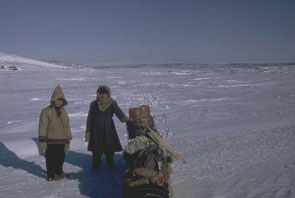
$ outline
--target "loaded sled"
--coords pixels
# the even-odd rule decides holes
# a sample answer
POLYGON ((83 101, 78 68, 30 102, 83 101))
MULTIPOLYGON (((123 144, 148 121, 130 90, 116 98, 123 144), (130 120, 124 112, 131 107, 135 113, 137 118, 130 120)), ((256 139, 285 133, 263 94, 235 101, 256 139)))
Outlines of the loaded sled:
POLYGON ((143 197, 147 197, 169 198, 174 197, 172 188, 171 179, 172 170, 171 165, 173 157, 184 160, 162 139, 158 131, 153 118, 150 114, 150 110, 148 106, 142 106, 137 108, 133 108, 129 110, 129 117, 133 120, 127 122, 127 128, 129 141, 123 152, 123 157, 127 163, 124 177, 123 190, 123 198, 129 198, 134 197, 138 198, 143 197))

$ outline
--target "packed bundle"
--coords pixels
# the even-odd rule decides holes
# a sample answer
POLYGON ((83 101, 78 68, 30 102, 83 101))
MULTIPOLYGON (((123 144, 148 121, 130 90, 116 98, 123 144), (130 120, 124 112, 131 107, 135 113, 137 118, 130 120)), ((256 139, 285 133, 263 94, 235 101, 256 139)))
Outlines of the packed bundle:
POLYGON ((129 137, 129 144, 124 148, 123 157, 127 162, 124 180, 123 191, 123 198, 138 197, 155 197, 166 198, 173 197, 173 192, 170 179, 172 172, 171 165, 172 161, 172 157, 165 147, 164 147, 157 141, 148 135, 151 131, 156 134, 156 136, 160 137, 153 118, 150 114, 149 107, 147 106, 143 106, 136 108, 129 109, 129 117, 133 120, 127 123, 127 129, 129 137))
POLYGON ((150 114, 150 110, 149 106, 143 105, 141 107, 135 108, 130 108, 129 111, 129 117, 130 117, 132 121, 126 123, 129 139, 132 139, 138 136, 142 136, 146 135, 146 128, 150 128, 154 130, 155 131, 157 131, 153 117, 150 114))

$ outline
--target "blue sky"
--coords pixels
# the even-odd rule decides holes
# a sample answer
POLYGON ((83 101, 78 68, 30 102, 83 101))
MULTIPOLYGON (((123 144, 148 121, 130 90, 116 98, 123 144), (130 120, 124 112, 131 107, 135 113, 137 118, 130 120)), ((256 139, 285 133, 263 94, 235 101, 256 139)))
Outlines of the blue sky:
POLYGON ((57 60, 91 64, 106 62, 124 63, 129 62, 268 62, 295 61, 295 0, 289 0, 116 0, 0 0, 0 52, 10 53, 41 60, 57 60))

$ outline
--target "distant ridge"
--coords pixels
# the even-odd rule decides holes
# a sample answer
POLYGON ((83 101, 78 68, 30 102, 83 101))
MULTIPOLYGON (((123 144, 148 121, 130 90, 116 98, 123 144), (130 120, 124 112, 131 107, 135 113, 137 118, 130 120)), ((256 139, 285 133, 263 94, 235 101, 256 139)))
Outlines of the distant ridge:
POLYGON ((156 68, 154 67, 163 68, 182 68, 186 69, 193 68, 255 68, 264 67, 291 66, 295 66, 295 62, 275 62, 277 63, 265 62, 257 63, 253 62, 245 63, 241 62, 237 63, 224 63, 220 62, 214 63, 216 62, 208 63, 203 63, 183 62, 177 62, 173 63, 173 62, 154 63, 150 62, 152 63, 137 63, 107 64, 102 64, 94 66, 92 67, 97 68, 148 68, 156 68))
POLYGON ((11 54, 0 52, 0 71, 3 70, 12 70, 8 68, 18 68, 14 71, 21 70, 29 70, 50 69, 87 69, 88 67, 81 64, 68 63, 56 61, 52 61, 48 62, 31 59, 12 54, 11 54))
POLYGON ((48 62, 48 63, 56 65, 65 66, 70 68, 79 69, 89 69, 89 66, 88 66, 81 64, 72 63, 60 61, 55 60, 46 61, 48 62))

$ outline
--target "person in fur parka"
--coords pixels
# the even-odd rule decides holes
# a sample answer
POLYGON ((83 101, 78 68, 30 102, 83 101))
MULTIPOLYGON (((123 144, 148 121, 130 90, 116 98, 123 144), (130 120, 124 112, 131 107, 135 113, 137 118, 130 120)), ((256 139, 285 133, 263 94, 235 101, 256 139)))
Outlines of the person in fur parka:
POLYGON ((114 155, 114 152, 122 151, 122 147, 116 130, 114 122, 112 118, 114 114, 116 115, 121 122, 125 122, 129 120, 129 119, 120 108, 115 100, 111 99, 111 92, 108 86, 102 85, 97 90, 97 99, 91 102, 87 119, 85 141, 90 143, 88 143, 88 151, 92 151, 92 170, 96 171, 100 168, 101 162, 101 157, 103 153, 105 155, 108 169, 113 169, 114 167, 113 159, 114 155))
POLYGON ((69 176, 63 171, 62 167, 65 159, 65 154, 69 151, 70 147, 70 141, 72 138, 69 122, 69 118, 67 112, 64 107, 68 103, 60 86, 61 85, 57 85, 52 95, 49 106, 42 110, 40 115, 39 130, 39 140, 41 148, 45 152, 48 181, 56 180, 60 180, 69 176))

